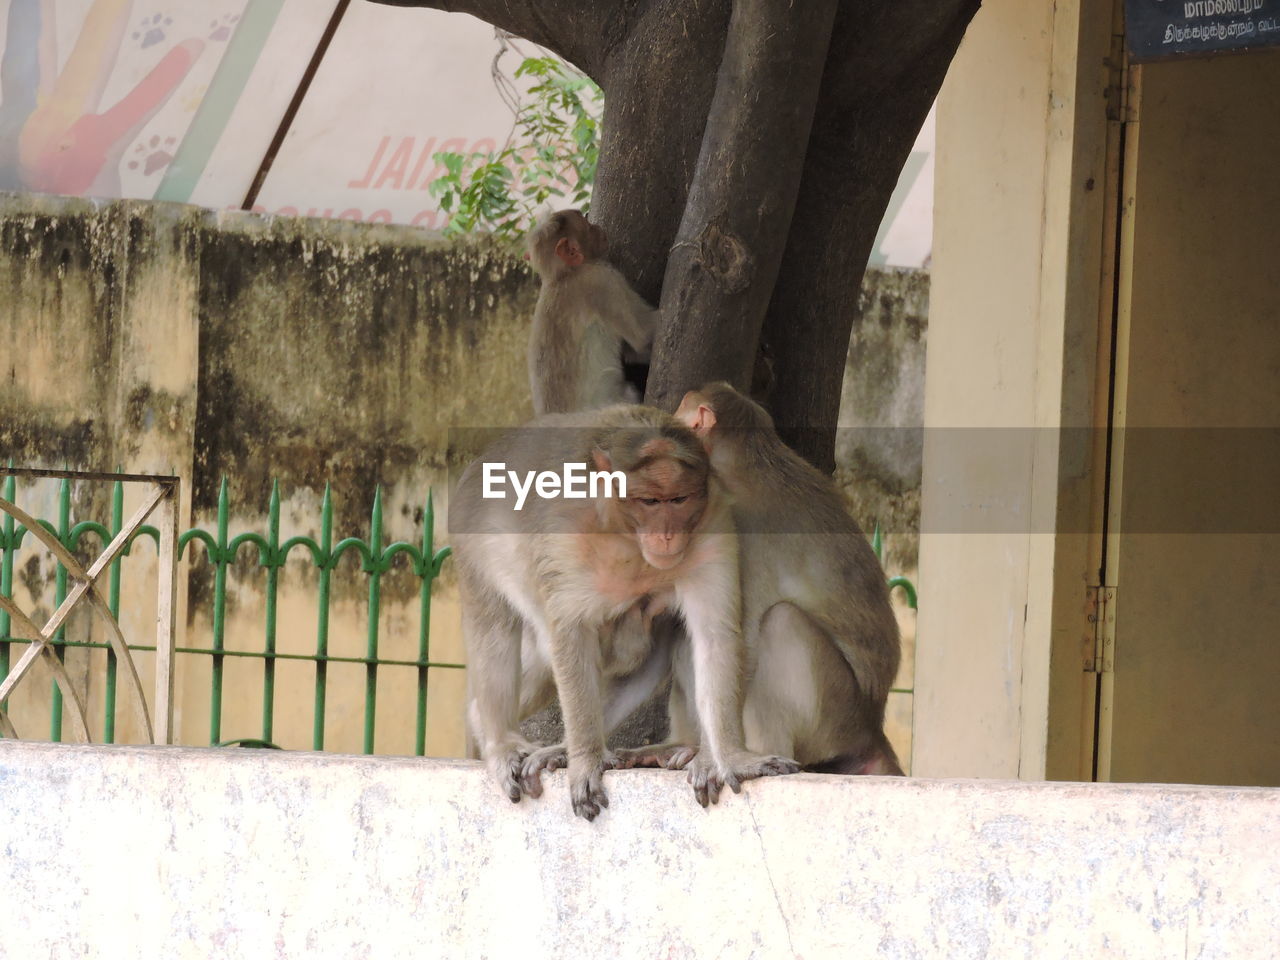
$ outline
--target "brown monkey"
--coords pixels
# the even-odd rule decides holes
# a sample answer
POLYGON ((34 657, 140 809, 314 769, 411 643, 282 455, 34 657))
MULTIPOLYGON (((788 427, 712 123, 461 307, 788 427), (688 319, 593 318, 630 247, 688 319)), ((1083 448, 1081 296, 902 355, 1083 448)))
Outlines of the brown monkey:
MULTIPOLYGON (((846 511, 833 482, 788 448, 779 438, 767 411, 726 384, 718 382, 687 393, 676 413, 706 444, 712 467, 733 498, 741 565, 744 640, 752 660, 744 705, 745 743, 753 751, 793 756, 807 769, 833 773, 903 774, 896 756, 882 730, 886 699, 900 662, 900 640, 882 569, 860 528, 846 511)), ((677 647, 671 706, 672 738, 687 745, 698 742, 697 717, 690 708, 690 665, 677 647)), ((661 747, 635 751, 631 761, 677 766, 688 760, 688 749, 661 747)))
POLYGON ((607 804, 602 772, 615 763, 605 746, 603 635, 641 599, 650 598, 680 613, 687 624, 689 676, 697 689, 695 708, 702 748, 690 764, 690 780, 701 803, 716 798, 723 784, 738 790, 743 779, 797 771, 794 760, 750 753, 743 746, 741 687, 744 653, 741 636, 737 546, 726 499, 708 469, 707 455, 695 435, 669 415, 643 406, 616 406, 593 412, 545 417, 500 439, 463 474, 451 505, 450 524, 462 592, 464 638, 468 648, 469 720, 482 757, 510 800, 520 800, 523 761, 535 749, 519 733, 523 625, 533 627, 532 653, 549 662, 563 713, 572 804, 575 813, 590 820, 607 804), (608 496, 600 484, 587 499, 528 497, 517 510, 511 500, 484 497, 485 464, 501 463, 517 477, 563 472, 567 463, 586 464, 625 479, 625 497, 608 496))
POLYGON ((585 410, 639 398, 630 393, 623 374, 624 343, 639 360, 647 362, 658 315, 629 285, 618 270, 606 261, 608 245, 606 233, 577 210, 564 210, 551 214, 527 236, 527 255, 542 282, 532 324, 528 354, 529 373, 535 414, 585 410))
MULTIPOLYGON (((607 238, 603 229, 590 223, 579 210, 565 210, 548 216, 527 238, 528 258, 541 277, 542 287, 531 330, 528 362, 535 413, 577 412, 640 397, 626 380, 646 369, 657 313, 633 292, 621 274, 607 262, 607 238)), ((640 704, 629 693, 664 680, 671 647, 653 648, 647 620, 638 614, 615 623, 604 632, 602 669, 611 689, 605 729, 611 730, 640 704), (622 676, 643 667, 643 672, 631 681, 622 676), (653 662, 637 658, 652 652, 657 656, 653 662)), ((549 662, 527 654, 537 643, 531 627, 525 625, 522 643, 524 668, 521 685, 521 720, 553 702, 555 693, 549 662)), ((542 792, 537 770, 566 765, 563 748, 543 748, 525 762, 530 773, 524 780, 526 791, 536 796, 542 792)))

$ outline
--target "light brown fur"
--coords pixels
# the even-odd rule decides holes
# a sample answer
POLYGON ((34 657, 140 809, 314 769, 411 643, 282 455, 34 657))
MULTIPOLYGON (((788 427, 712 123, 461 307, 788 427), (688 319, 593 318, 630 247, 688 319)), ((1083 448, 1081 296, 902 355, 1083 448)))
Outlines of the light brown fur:
POLYGON ((608 631, 633 617, 636 603, 654 601, 681 613, 688 627, 687 649, 699 687, 696 709, 702 747, 689 776, 700 803, 716 799, 722 784, 739 790, 741 780, 799 769, 790 759, 750 753, 743 745, 741 687, 743 667, 737 550, 727 501, 708 469, 706 455, 696 438, 671 416, 646 407, 618 406, 590 413, 544 417, 496 442, 462 477, 450 508, 450 526, 462 591, 464 636, 468 647, 469 713, 472 736, 505 794, 514 801, 541 788, 530 784, 525 762, 536 750, 518 732, 519 713, 538 697, 524 695, 522 673, 536 680, 536 664, 522 664, 522 657, 548 661, 564 717, 571 800, 576 814, 592 820, 606 804, 602 773, 617 761, 605 750, 608 631), (515 471, 560 470, 565 462, 586 462, 624 472, 646 498, 580 500, 531 498, 518 513, 508 501, 481 498, 480 462, 501 461, 515 471), (670 443, 669 452, 658 457, 644 453, 655 439, 670 443))
MULTIPOLYGON (((747 748, 794 757, 808 768, 829 772, 902 774, 901 767, 883 731, 885 702, 899 665, 900 642, 883 572, 861 529, 846 511, 833 482, 781 443, 768 412, 727 385, 720 382, 686 394, 677 413, 706 443, 713 469, 732 495, 741 559, 744 639, 751 657, 743 711, 747 748)), ((687 694, 690 684, 678 676, 683 663, 676 657, 677 689, 673 694, 672 735, 677 741, 697 742, 696 717, 677 698, 687 694)))
POLYGON ((629 285, 618 270, 607 262, 608 241, 605 233, 576 210, 563 210, 550 215, 527 237, 528 258, 542 281, 531 329, 528 353, 529 374, 535 414, 586 410, 633 399, 623 376, 622 356, 625 343, 638 359, 647 361, 658 315, 629 285))

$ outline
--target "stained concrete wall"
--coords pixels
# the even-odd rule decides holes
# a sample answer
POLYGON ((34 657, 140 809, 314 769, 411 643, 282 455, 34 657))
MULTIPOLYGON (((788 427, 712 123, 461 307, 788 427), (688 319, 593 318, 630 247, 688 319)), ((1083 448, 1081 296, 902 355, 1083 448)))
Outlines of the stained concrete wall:
MULTIPOLYGON (((182 205, 12 196, 0 203, 0 335, 4 380, 0 396, 0 459, 28 466, 177 473, 184 483, 183 523, 213 528, 220 479, 228 477, 232 533, 263 529, 272 480, 279 479, 284 499, 281 536, 318 535, 321 496, 332 484, 336 537, 368 534, 375 485, 383 485, 385 539, 421 543, 427 491, 446 492, 450 427, 516 423, 530 415, 524 368, 525 325, 537 289, 520 262, 490 242, 451 242, 419 230, 210 212, 182 205)), ((263 574, 247 549, 231 571, 226 640, 229 650, 263 649, 263 574)), ((315 570, 298 561, 282 569, 278 649, 288 654, 315 651, 315 570)), ((417 658, 418 583, 399 563, 383 578, 382 657, 417 658)), ((346 562, 334 574, 330 654, 364 656, 367 579, 346 562)), ((222 738, 261 736, 261 665, 254 660, 228 659, 222 738)), ((412 752, 414 671, 387 669, 380 676, 378 751, 412 752)), ((311 667, 282 664, 273 740, 292 748, 311 745, 311 667)), ((330 669, 329 747, 359 750, 363 717, 363 667, 335 665, 330 669)), ((209 658, 179 656, 176 730, 181 743, 209 742, 209 658)), ((432 671, 428 750, 447 756, 462 751, 460 671, 432 671)), ((197 547, 183 579, 184 645, 209 646, 212 570, 197 547)), ((123 608, 127 636, 149 642, 154 606, 149 548, 141 547, 143 564, 128 563, 123 608)), ((53 563, 24 548, 18 585, 20 598, 43 617, 53 612, 53 563)), ((12 710, 23 736, 43 736, 48 686, 40 670, 21 689, 12 710)), ((446 586, 433 618, 433 659, 462 662, 456 610, 446 586)), ((83 685, 99 735, 104 655, 72 649, 68 669, 83 685)), ((38 516, 56 518, 55 484, 43 480, 18 489, 19 503, 38 516)), ((109 516, 108 488, 75 488, 71 521, 109 516)), ((92 620, 75 617, 68 639, 90 639, 92 620)), ((138 739, 122 710, 119 739, 138 739)), ((126 512, 141 492, 129 490, 126 512)))
MULTIPOLYGON (((281 536, 316 535, 325 483, 332 483, 337 535, 366 535, 375 484, 383 486, 386 537, 419 543, 426 491, 437 493, 439 543, 448 541, 444 514, 449 464, 467 453, 449 449, 451 427, 515 425, 531 413, 523 352, 537 284, 518 257, 490 242, 449 240, 411 228, 204 211, 180 205, 7 195, 0 197, 0 457, 24 465, 178 473, 184 482, 184 523, 213 527, 220 477, 228 477, 233 532, 262 529, 273 477, 280 480, 284 503, 281 536)), ((907 270, 870 273, 851 349, 842 423, 848 427, 911 427, 920 424, 928 278, 907 270)), ((842 433, 840 474, 856 516, 869 528, 878 519, 886 530, 886 564, 893 573, 913 573, 920 456, 894 450, 911 429, 842 433)), ((264 576, 246 549, 232 570, 226 623, 229 649, 262 650, 264 576)), ((299 561, 282 569, 278 650, 311 653, 315 642, 315 572, 299 561)), ((312 672, 305 664, 281 664, 273 740, 292 748, 311 744, 312 672)), ((382 655, 416 658, 417 582, 397 567, 384 578, 382 655)), ((358 751, 363 713, 363 668, 335 666, 330 669, 328 748, 358 751)), ((364 655, 366 581, 345 563, 335 575, 330 653, 364 655)), ((414 672, 386 670, 380 679, 377 750, 411 752, 414 672)), ((256 661, 228 659, 223 739, 260 735, 261 665, 256 661)), ((462 748, 460 672, 432 670, 428 752, 456 756, 462 748)), ((209 741, 208 659, 180 656, 177 733, 184 744, 209 741)), ((208 645, 211 571, 198 548, 181 582, 186 645, 208 645)), ((462 661, 456 606, 447 563, 432 617, 432 657, 462 661)), ((23 548, 19 597, 38 613, 51 614, 53 565, 23 548)), ((150 573, 139 570, 125 578, 126 635, 149 638, 153 603, 150 573)), ((38 674, 10 704, 23 736, 42 736, 48 682, 38 674)), ((103 654, 71 650, 68 669, 85 687, 96 723, 101 711, 103 654)), ((19 502, 36 515, 56 516, 55 484, 42 482, 19 489, 19 502)), ((76 489, 72 520, 108 516, 107 490, 76 489)), ((895 694, 890 707, 895 743, 909 756, 910 695, 895 694)), ((908 650, 900 685, 910 687, 914 615, 901 609, 908 650)), ((72 619, 71 639, 89 638, 90 622, 72 619)), ((121 739, 136 738, 122 711, 121 739)))
POLYGON ((543 799, 511 806, 472 762, 163 748, 83 747, 12 743, 0 744, 0 833, 6 894, 13 919, 0 927, 0 954, 17 957, 509 957, 858 957, 1035 958, 1232 958, 1273 956, 1280 917, 1280 790, 848 778, 807 775, 753 782, 704 812, 678 772, 636 770, 606 774, 612 805, 592 824, 571 816, 563 771, 551 777, 543 799))

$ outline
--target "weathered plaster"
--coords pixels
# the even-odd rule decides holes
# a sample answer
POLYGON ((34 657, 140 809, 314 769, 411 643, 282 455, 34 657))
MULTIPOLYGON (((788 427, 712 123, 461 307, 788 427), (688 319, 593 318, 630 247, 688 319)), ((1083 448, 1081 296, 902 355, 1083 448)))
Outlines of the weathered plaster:
MULTIPOLYGON (((177 472, 183 480, 184 520, 212 529, 221 477, 228 477, 232 534, 263 527, 273 478, 282 484, 281 538, 317 535, 324 484, 332 484, 336 537, 367 533, 375 486, 382 485, 386 540, 421 541, 425 493, 436 492, 437 544, 446 543, 449 469, 470 455, 453 427, 504 427, 530 416, 524 346, 538 284, 511 250, 487 240, 451 240, 415 228, 210 211, 175 204, 0 195, 0 343, 0 458, 20 465, 177 472)), ((871 271, 851 345, 842 425, 890 429, 842 434, 839 478, 861 523, 885 527, 888 568, 911 575, 918 513, 919 462, 893 445, 917 440, 920 406, 928 280, 919 272, 871 271)), ((264 575, 245 548, 229 573, 227 644, 230 649, 262 650, 264 575)), ((281 571, 278 650, 303 653, 315 650, 314 571, 295 561, 281 571)), ((383 654, 416 658, 417 583, 399 563, 383 577, 383 654)), ((363 656, 367 581, 345 562, 334 575, 331 653, 363 656)), ((293 748, 311 744, 312 670, 291 663, 280 668, 274 739, 293 748)), ((378 713, 378 752, 412 752, 412 673, 382 671, 378 713)), ((184 744, 208 742, 208 658, 178 657, 178 735, 184 744)), ((259 736, 261 664, 229 661, 223 737, 259 736)), ((328 746, 358 750, 363 712, 362 670, 330 672, 328 746)), ((460 753, 462 679, 456 672, 433 670, 428 752, 460 753)), ((212 572, 198 547, 182 578, 183 646, 209 646, 212 572)), ((463 656, 451 567, 447 564, 433 604, 432 658, 459 663, 463 656)), ((124 610, 135 623, 128 636, 150 639, 149 547, 126 575, 124 610)), ((24 737, 47 730, 47 682, 24 683, 13 711, 24 737)), ((895 694, 889 708, 891 733, 904 758, 909 754, 910 696, 895 694)), ((99 714, 102 668, 74 651, 69 664, 99 714)), ((72 520, 109 517, 108 489, 77 491, 72 520)), ((52 483, 19 490, 22 503, 56 517, 52 483)), ((52 606, 51 566, 36 569, 45 597, 22 596, 32 606, 52 606)), ((902 613, 907 646, 901 685, 910 685, 914 615, 902 613)))

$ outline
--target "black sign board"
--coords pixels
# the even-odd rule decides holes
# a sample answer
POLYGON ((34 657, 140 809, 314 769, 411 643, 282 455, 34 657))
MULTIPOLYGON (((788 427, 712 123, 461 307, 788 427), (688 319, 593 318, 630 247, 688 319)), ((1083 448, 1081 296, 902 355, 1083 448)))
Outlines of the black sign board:
POLYGON ((1275 45, 1280 46, 1280 0, 1126 0, 1126 35, 1131 58, 1137 62, 1189 55, 1201 55, 1275 45))

